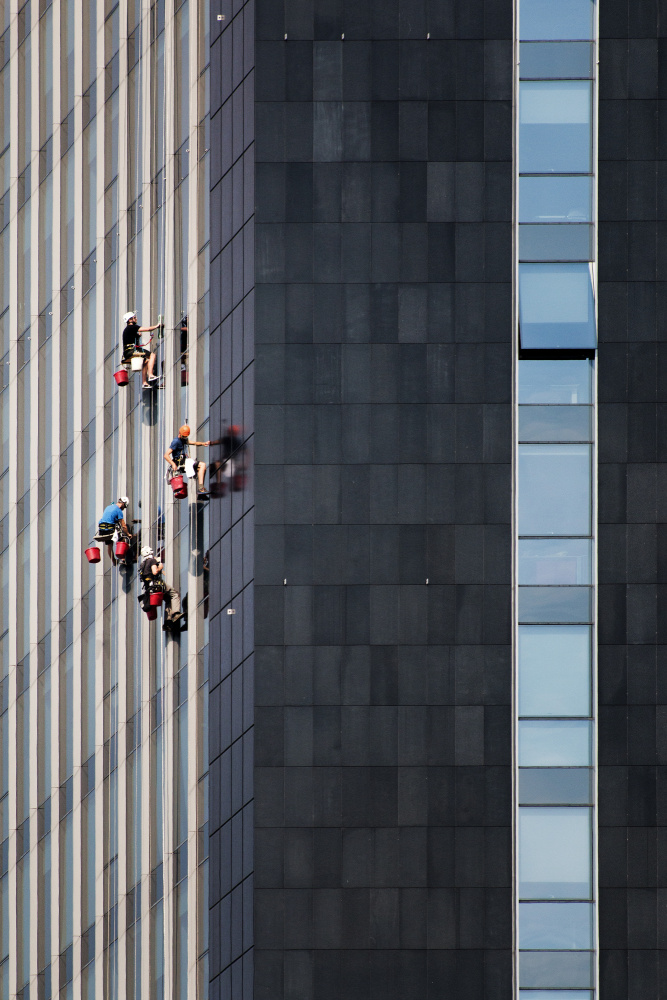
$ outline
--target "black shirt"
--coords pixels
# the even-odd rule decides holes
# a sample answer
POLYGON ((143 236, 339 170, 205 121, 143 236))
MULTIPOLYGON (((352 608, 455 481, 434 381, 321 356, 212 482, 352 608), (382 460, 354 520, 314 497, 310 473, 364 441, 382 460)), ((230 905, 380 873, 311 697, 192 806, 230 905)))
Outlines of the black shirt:
POLYGON ((143 561, 140 568, 140 572, 142 579, 150 581, 155 580, 159 580, 160 574, 153 574, 152 570, 153 566, 159 566, 159 561, 153 556, 148 556, 143 561))
POLYGON ((131 353, 140 340, 139 335, 139 325, 136 323, 128 323, 124 330, 122 335, 123 347, 123 353, 127 354, 131 353))

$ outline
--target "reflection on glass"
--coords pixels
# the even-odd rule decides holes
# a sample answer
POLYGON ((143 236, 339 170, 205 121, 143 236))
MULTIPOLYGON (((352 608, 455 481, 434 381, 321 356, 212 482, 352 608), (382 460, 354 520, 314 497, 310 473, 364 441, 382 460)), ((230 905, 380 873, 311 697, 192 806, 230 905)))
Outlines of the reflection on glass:
POLYGON ((524 766, 590 766, 592 759, 591 746, 592 724, 585 720, 545 720, 523 720, 519 722, 519 765, 524 766))
POLYGON ((520 79, 549 79, 588 78, 592 77, 593 59, 593 45, 589 42, 555 42, 523 42, 520 47, 520 79))
POLYGON ((591 812, 588 807, 519 807, 519 872, 520 896, 524 898, 563 898, 588 899, 591 895, 591 812))
POLYGON ((551 0, 521 0, 520 15, 520 39, 551 40, 592 39, 594 31, 594 0, 559 0, 555 3, 551 0))
POLYGON ((592 84, 588 81, 545 81, 541 82, 522 82, 519 86, 519 169, 521 173, 590 173, 592 168, 592 132, 591 128, 592 84))
POLYGON ((520 1000, 593 1000, 593 994, 588 990, 581 990, 569 991, 564 995, 561 991, 545 990, 531 991, 525 990, 520 990, 519 996, 520 1000))
POLYGON ((589 264, 584 263, 524 263, 519 265, 519 295, 521 346, 525 349, 593 349, 596 345, 595 312, 592 281, 589 264))
POLYGON ((519 583, 523 585, 543 586, 554 585, 585 585, 591 583, 591 543, 589 539, 571 538, 547 538, 543 539, 519 539, 519 583))
POLYGON ((589 951, 528 951, 520 953, 519 966, 519 979, 522 987, 553 987, 566 990, 576 987, 589 987, 593 985, 593 954, 589 951))
POLYGON ((518 511, 519 533, 523 535, 588 535, 590 531, 591 515, 590 511, 591 493, 590 449, 588 445, 541 445, 525 444, 519 446, 519 496, 518 511))
POLYGON ((519 440, 531 442, 587 442, 592 440, 591 431, 591 408, 587 406, 519 406, 519 440))
POLYGON ((592 804, 592 789, 591 784, 592 772, 591 768, 521 768, 519 772, 519 803, 525 805, 544 805, 548 804, 567 805, 592 804))
POLYGON ((522 176, 519 181, 519 222, 524 223, 579 223, 592 221, 592 178, 588 176, 570 176, 549 175, 545 176, 522 176))
POLYGON ((522 224, 519 228, 519 260, 529 262, 552 261, 591 261, 594 255, 593 226, 584 224, 544 225, 522 224))
POLYGON ((591 903, 540 903, 533 902, 519 904, 519 948, 524 949, 569 949, 586 950, 593 948, 594 936, 593 932, 594 916, 594 909, 591 903))
POLYGON ((591 603, 592 589, 588 587, 519 587, 519 621, 527 623, 578 623, 591 621, 591 603))
POLYGON ((519 653, 519 712, 520 716, 549 717, 590 715, 590 662, 591 652, 590 629, 589 625, 525 625, 519 627, 518 649, 519 653))
POLYGON ((587 359, 581 360, 570 359, 560 360, 548 360, 533 359, 519 361, 519 404, 583 404, 591 402, 592 368, 593 362, 587 359))

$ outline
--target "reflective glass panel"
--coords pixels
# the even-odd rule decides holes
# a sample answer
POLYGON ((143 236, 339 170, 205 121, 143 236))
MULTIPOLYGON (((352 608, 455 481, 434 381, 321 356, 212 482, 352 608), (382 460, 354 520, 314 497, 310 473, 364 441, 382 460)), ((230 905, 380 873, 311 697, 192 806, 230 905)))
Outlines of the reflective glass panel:
POLYGON ((519 539, 519 583, 525 585, 541 586, 556 585, 583 585, 591 583, 591 543, 588 539, 570 538, 551 538, 547 539, 519 539))
POLYGON ((594 0, 521 0, 520 11, 520 39, 552 40, 592 39, 594 32, 594 0))
POLYGON ((519 260, 531 262, 550 261, 589 261, 593 259, 593 238, 594 234, 593 227, 585 224, 569 225, 542 225, 522 224, 519 228, 519 260))
POLYGON ((593 1000, 593 994, 587 990, 582 990, 568 991, 565 995, 562 991, 544 990, 535 991, 531 990, 520 990, 519 996, 521 1000, 593 1000))
POLYGON ((592 283, 589 265, 585 263, 522 263, 519 267, 519 294, 521 346, 525 349, 593 349, 596 345, 595 310, 592 283))
POLYGON ((591 442, 591 407, 585 406, 519 406, 519 440, 537 442, 591 442))
POLYGON ((549 79, 588 78, 592 77, 593 61, 593 45, 588 42, 523 42, 520 47, 520 79, 549 79))
POLYGON ((592 948, 594 939, 593 931, 594 909, 590 903, 533 903, 520 903, 519 910, 519 948, 524 949, 571 949, 586 950, 592 948))
POLYGON ((523 720, 519 722, 519 764, 523 766, 590 766, 592 759, 591 744, 592 724, 585 720, 545 720, 523 720))
POLYGON ((533 359, 519 361, 519 402, 523 404, 583 404, 592 402, 591 388, 592 384, 592 361, 571 359, 561 360, 545 360, 533 359))
POLYGON ((591 621, 591 605, 592 587, 519 587, 519 621, 527 623, 575 623, 591 621))
POLYGON ((519 169, 521 173, 590 173, 592 168, 592 131, 591 127, 592 85, 589 81, 545 81, 541 82, 522 82, 519 86, 519 169))
POLYGON ((519 627, 518 647, 519 653, 519 715, 536 717, 590 716, 590 664, 591 650, 590 629, 589 625, 525 625, 519 627))
POLYGON ((519 488, 518 505, 519 535, 588 535, 590 531, 591 478, 590 449, 588 445, 544 445, 525 444, 519 446, 519 488))
POLYGON ((562 804, 567 805, 592 804, 591 768, 521 768, 519 772, 519 803, 526 805, 562 804))
MULTIPOLYGON (((519 979, 522 987, 553 987, 567 990, 576 987, 589 987, 593 985, 593 954, 589 951, 528 951, 520 953, 519 966, 519 979)), ((561 994, 564 1000, 569 997, 569 993, 561 994)))
POLYGON ((588 176, 522 176, 519 181, 519 222, 524 223, 580 223, 592 221, 592 178, 588 176))
POLYGON ((526 898, 571 898, 588 899, 591 894, 591 812, 588 807, 519 807, 519 870, 520 896, 526 898))

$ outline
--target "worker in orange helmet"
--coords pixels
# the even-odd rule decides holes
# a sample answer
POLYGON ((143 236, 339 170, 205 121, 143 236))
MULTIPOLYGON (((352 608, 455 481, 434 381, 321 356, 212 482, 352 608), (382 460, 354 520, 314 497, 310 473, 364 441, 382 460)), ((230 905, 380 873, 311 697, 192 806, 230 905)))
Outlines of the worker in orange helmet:
POLYGON ((197 476, 198 482, 198 499, 208 499, 208 492, 203 484, 207 466, 205 462, 192 460, 189 455, 189 447, 207 447, 212 443, 209 441, 195 441, 189 440, 191 430, 188 424, 184 424, 179 428, 178 437, 172 440, 168 449, 164 454, 164 458, 175 473, 183 473, 190 478, 197 476))

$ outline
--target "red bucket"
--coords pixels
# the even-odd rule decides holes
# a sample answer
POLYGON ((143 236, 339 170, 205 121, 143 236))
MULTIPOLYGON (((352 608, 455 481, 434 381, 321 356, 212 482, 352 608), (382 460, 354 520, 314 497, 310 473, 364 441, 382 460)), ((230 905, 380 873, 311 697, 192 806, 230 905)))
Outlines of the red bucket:
POLYGON ((121 558, 125 557, 129 547, 128 543, 124 541, 117 541, 115 548, 115 553, 116 557, 121 558))
POLYGON ((163 592, 154 592, 149 595, 149 603, 151 607, 157 607, 161 606, 163 599, 163 592))
POLYGON ((90 564, 91 563, 98 563, 100 560, 100 549, 97 547, 90 547, 85 550, 85 554, 90 564))
POLYGON ((187 485, 185 484, 183 475, 178 474, 172 477, 170 484, 174 494, 175 498, 181 499, 187 496, 187 485))
POLYGON ((189 373, 187 369, 183 368, 181 370, 181 386, 187 386, 189 383, 189 373))
POLYGON ((184 486, 174 492, 175 499, 182 499, 186 498, 188 494, 187 488, 184 484, 184 486))
POLYGON ((232 491, 241 491, 245 488, 246 482, 246 477, 244 473, 237 473, 232 478, 232 491))
POLYGON ((157 617, 157 610, 153 607, 149 607, 146 612, 147 617, 149 621, 155 620, 157 617))
POLYGON ((126 369, 122 368, 114 373, 114 378, 118 386, 126 386, 129 381, 129 375, 126 369))

